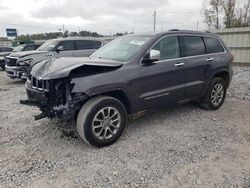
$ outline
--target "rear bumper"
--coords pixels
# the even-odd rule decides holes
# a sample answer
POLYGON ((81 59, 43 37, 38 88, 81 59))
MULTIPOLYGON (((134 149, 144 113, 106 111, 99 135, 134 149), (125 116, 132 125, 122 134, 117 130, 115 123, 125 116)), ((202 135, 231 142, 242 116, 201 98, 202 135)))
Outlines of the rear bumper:
POLYGON ((27 79, 27 71, 25 67, 11 66, 9 66, 5 65, 5 70, 7 74, 7 76, 8 76, 13 79, 17 78, 22 79, 27 79))

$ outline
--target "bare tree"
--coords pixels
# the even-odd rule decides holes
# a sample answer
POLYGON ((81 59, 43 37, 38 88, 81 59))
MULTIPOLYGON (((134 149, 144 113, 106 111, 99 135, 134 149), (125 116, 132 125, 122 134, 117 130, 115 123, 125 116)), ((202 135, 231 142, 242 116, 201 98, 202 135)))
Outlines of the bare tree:
POLYGON ((219 29, 221 24, 220 23, 220 19, 223 14, 224 20, 222 25, 226 28, 239 27, 245 27, 250 25, 250 0, 243 1, 241 0, 210 0, 209 5, 204 4, 202 10, 202 15, 203 13, 205 23, 210 27, 208 28, 214 28, 219 29))
POLYGON ((223 4, 224 14, 224 24, 226 28, 230 28, 235 26, 234 25, 236 18, 235 14, 236 8, 236 0, 224 0, 223 4))
POLYGON ((243 26, 249 26, 250 22, 249 24, 250 15, 249 17, 250 7, 250 0, 248 0, 243 9, 243 26))
POLYGON ((206 7, 205 3, 203 6, 202 14, 203 13, 205 23, 210 27, 208 28, 213 28, 218 29, 220 28, 219 17, 220 10, 222 9, 222 0, 210 0, 209 5, 209 7, 206 7))

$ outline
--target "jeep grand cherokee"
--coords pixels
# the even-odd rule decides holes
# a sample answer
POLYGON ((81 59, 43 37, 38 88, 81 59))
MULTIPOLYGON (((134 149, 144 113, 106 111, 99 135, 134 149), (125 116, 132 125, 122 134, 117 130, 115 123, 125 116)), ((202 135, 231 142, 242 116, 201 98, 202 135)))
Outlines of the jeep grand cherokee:
POLYGON ((134 115, 173 104, 177 104, 192 101, 198 101, 204 109, 217 110, 223 104, 232 75, 232 66, 233 56, 229 50, 218 36, 213 34, 204 32, 184 31, 175 30, 166 32, 154 34, 129 35, 118 38, 109 43, 88 58, 61 58, 46 60, 34 66, 30 76, 26 83, 28 99, 20 103, 38 106, 42 112, 41 114, 36 116, 35 119, 39 119, 44 117, 55 118, 75 118, 77 130, 81 138, 90 144, 99 147, 106 146, 114 143, 121 135, 126 124, 128 115, 134 115))

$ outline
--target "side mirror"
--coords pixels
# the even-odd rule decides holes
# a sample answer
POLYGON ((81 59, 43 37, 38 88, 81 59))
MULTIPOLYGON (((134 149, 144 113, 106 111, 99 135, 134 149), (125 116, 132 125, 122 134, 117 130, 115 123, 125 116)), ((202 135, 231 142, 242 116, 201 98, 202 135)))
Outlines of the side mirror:
POLYGON ((152 49, 144 58, 142 62, 143 65, 152 65, 153 63, 153 62, 161 60, 160 59, 160 51, 158 50, 154 50, 152 49))
POLYGON ((149 54, 150 54, 150 58, 149 56, 150 61, 153 61, 151 62, 155 61, 159 61, 160 59, 160 51, 158 50, 154 50, 152 49, 149 54))
POLYGON ((57 53, 61 52, 59 51, 64 51, 64 47, 63 46, 59 46, 56 50, 57 53))

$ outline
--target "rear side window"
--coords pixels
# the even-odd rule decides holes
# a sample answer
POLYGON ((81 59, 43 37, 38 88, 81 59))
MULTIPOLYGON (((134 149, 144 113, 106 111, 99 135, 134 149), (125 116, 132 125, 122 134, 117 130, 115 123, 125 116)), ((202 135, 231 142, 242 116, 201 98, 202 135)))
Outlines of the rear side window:
POLYGON ((88 40, 77 40, 75 41, 76 49, 77 50, 79 50, 92 49, 92 45, 90 41, 88 40))
POLYGON ((99 49, 101 47, 102 43, 99 41, 91 41, 93 48, 94 49, 99 49))
POLYGON ((65 52, 66 51, 70 51, 74 50, 74 45, 73 41, 64 41, 60 42, 61 43, 57 46, 63 46, 65 52))
POLYGON ((183 57, 199 55, 205 54, 205 46, 202 37, 196 36, 181 36, 181 40, 182 48, 181 46, 182 51, 182 55, 183 57))
POLYGON ((221 44, 217 39, 210 37, 205 37, 206 45, 207 53, 217 53, 224 52, 224 49, 221 44))

